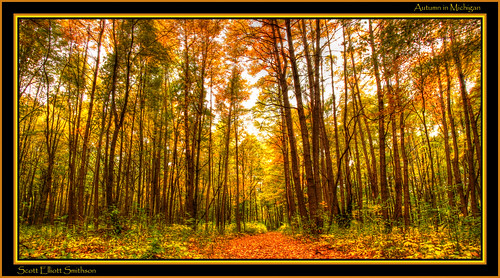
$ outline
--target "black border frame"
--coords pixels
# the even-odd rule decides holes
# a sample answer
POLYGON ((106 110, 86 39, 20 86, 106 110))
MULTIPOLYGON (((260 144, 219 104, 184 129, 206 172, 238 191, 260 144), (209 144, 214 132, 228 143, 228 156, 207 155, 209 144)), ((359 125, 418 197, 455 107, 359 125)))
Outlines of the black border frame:
MULTIPOLYGON (((13 90, 14 14, 21 13, 41 14, 74 13, 108 14, 131 13, 145 15, 153 13, 176 13, 229 14, 250 13, 277 15, 287 13, 312 15, 322 13, 344 13, 357 15, 378 13, 386 15, 393 14, 395 18, 400 14, 411 14, 417 16, 423 12, 414 12, 416 4, 435 5, 450 4, 451 2, 293 2, 132 2, 120 3, 116 2, 2 2, 2 9, 2 81, 2 130, 6 131, 2 141, 3 154, 2 159, 3 180, 2 194, 2 275, 17 276, 19 265, 14 265, 13 249, 13 209, 14 195, 12 182, 15 164, 13 151, 14 144, 13 131, 15 118, 12 108, 15 94, 13 90)), ((371 265, 330 265, 309 263, 305 264, 281 264, 277 265, 259 264, 250 264, 240 265, 223 263, 197 264, 152 264, 107 264, 89 265, 82 262, 85 269, 96 269, 98 276, 147 276, 158 275, 163 276, 182 275, 212 276, 269 275, 305 276, 324 275, 330 276, 345 275, 409 276, 422 275, 469 276, 498 276, 498 177, 496 165, 497 160, 498 114, 498 21, 498 2, 465 2, 468 5, 480 6, 482 10, 474 13, 486 14, 486 48, 487 52, 486 65, 487 79, 486 88, 487 96, 486 121, 487 137, 486 139, 488 160, 486 164, 488 189, 487 190, 487 248, 486 253, 487 265, 458 264, 436 264, 430 265, 420 264, 396 265, 378 264, 374 261, 371 265)), ((426 11, 425 14, 443 14, 443 11, 426 11)), ((65 265, 49 265, 53 267, 65 267, 65 265)), ((475 14, 463 12, 464 15, 475 14)))

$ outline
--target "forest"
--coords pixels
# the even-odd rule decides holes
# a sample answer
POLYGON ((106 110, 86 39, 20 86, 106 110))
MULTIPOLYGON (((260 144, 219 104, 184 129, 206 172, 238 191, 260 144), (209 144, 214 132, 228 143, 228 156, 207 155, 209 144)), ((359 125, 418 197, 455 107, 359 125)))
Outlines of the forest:
POLYGON ((328 259, 481 259, 483 255, 483 106, 483 27, 481 18, 265 18, 257 19, 205 18, 21 18, 17 20, 16 81, 16 206, 18 259, 328 259))

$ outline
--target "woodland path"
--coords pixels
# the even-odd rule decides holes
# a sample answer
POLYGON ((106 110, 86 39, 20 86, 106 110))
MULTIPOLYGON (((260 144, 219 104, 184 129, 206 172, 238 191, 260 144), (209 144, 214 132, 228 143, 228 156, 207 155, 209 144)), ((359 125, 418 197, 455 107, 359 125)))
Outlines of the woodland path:
POLYGON ((332 259, 344 257, 342 253, 331 249, 327 246, 311 242, 307 240, 303 240, 297 239, 279 232, 269 232, 262 234, 241 236, 234 238, 220 241, 202 251, 209 259, 332 259))

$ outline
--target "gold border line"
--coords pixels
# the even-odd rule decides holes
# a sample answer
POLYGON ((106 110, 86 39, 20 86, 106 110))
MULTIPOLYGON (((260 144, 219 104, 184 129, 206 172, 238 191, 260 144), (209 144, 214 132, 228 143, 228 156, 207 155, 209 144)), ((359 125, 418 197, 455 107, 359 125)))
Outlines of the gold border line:
MULTIPOLYGON (((14 14, 14 95, 18 93, 18 60, 17 56, 18 34, 18 18, 58 18, 62 19, 71 18, 154 18, 162 19, 199 18, 236 18, 256 18, 260 17, 267 18, 346 18, 440 18, 476 18, 482 20, 482 88, 481 92, 482 102, 482 141, 483 145, 482 178, 483 192, 482 199, 482 253, 481 260, 468 260, 464 259, 450 260, 441 260, 437 259, 431 260, 338 260, 245 260, 161 260, 133 260, 127 259, 121 260, 87 260, 83 259, 75 260, 18 260, 18 226, 18 203, 18 192, 17 167, 14 167, 14 238, 13 242, 14 248, 14 265, 39 265, 43 264, 60 265, 120 265, 124 264, 143 265, 197 265, 204 264, 208 265, 215 264, 232 265, 236 264, 259 265, 333 265, 341 264, 356 265, 400 265, 404 264, 413 265, 486 265, 486 158, 486 130, 485 126, 486 96, 486 14, 482 13, 472 14, 410 14, 406 13, 398 14, 379 14, 375 15, 355 14, 301 14, 295 13, 279 15, 257 14, 240 14, 236 15, 218 14, 195 14, 191 13, 181 14, 159 14, 135 15, 130 13, 109 15, 97 14, 48 14, 42 15, 30 13, 14 14)), ((14 165, 17 165, 18 125, 17 121, 18 111, 17 95, 14 99, 14 165)))
POLYGON ((396 19, 403 18, 485 18, 486 14, 482 13, 464 14, 457 13, 443 14, 423 14, 417 15, 413 13, 389 14, 370 15, 355 13, 346 13, 338 14, 334 13, 322 14, 304 14, 294 13, 278 15, 258 13, 238 14, 209 14, 209 15, 202 13, 174 13, 155 13, 144 15, 135 15, 130 13, 116 14, 71 14, 55 14, 49 13, 44 15, 29 13, 21 13, 17 14, 14 14, 14 18, 56 18, 60 19, 75 18, 81 19, 94 18, 131 18, 162 19, 203 18, 210 19, 214 18, 227 19, 241 19, 264 18, 322 18, 326 19, 347 18, 358 18, 362 19, 367 18, 392 18, 396 19))
POLYGON ((487 96, 486 91, 487 85, 486 87, 487 74, 486 76, 487 60, 487 51, 486 47, 487 43, 487 38, 486 33, 487 28, 486 23, 487 17, 485 14, 482 20, 482 66, 481 70, 482 76, 481 75, 482 81, 481 95, 482 107, 481 115, 482 121, 481 120, 482 132, 482 157, 481 167, 482 173, 482 196, 481 200, 482 210, 482 235, 483 233, 482 242, 482 259, 486 264, 487 260, 486 256, 487 246, 486 228, 487 226, 486 218, 487 212, 487 201, 486 186, 487 188, 486 177, 486 158, 487 154, 486 149, 486 136, 487 132, 486 125, 486 100, 487 96))
POLYGON ((14 166, 14 191, 13 189, 14 197, 13 195, 14 201, 14 219, 14 235, 13 245, 14 255, 14 265, 18 260, 18 239, 19 241, 18 232, 18 202, 19 200, 17 191, 19 186, 18 181, 18 144, 19 139, 18 132, 18 115, 19 117, 18 108, 18 95, 19 97, 18 88, 18 21, 15 15, 14 18, 14 43, 13 47, 14 71, 13 86, 14 90, 13 95, 14 93, 13 103, 14 111, 14 166))
MULTIPOLYGON (((231 1, 225 0, 185 0, 181 2, 207 2, 226 3, 231 1)), ((15 0, 15 2, 47 2, 51 3, 58 2, 64 2, 59 0, 47 0, 49 1, 41 0, 15 0)), ((344 3, 347 1, 341 0, 316 0, 313 2, 332 3, 344 3)), ((180 2, 177 0, 151 0, 147 2, 159 3, 158 2, 174 3, 180 2)), ((305 3, 304 0, 273 0, 273 2, 292 2, 305 3)), ((137 3, 136 0, 110 0, 107 2, 126 2, 137 3)), ((460 3, 477 3, 477 0, 465 0, 458 2, 460 3)), ((436 3, 436 1, 432 0, 422 0, 418 3, 436 3)), ((480 2, 492 3, 499 2, 496 0, 483 0, 480 2)), ((383 3, 400 2, 412 2, 410 1, 402 1, 390 0, 383 3)), ((350 0, 347 2, 368 2, 365 0, 350 0)), ((248 1, 242 0, 237 0, 233 2, 248 3, 248 1)), ((101 2, 101 0, 88 0, 84 2, 101 2)), ((269 2, 266 0, 254 0, 251 2, 269 2)), ((438 2, 441 3, 457 3, 457 2, 438 2)), ((374 1, 367 1, 370 2, 376 2, 374 1)))
POLYGON ((14 265, 39 265, 43 264, 58 265, 121 265, 125 264, 138 265, 215 265, 219 264, 226 265, 301 265, 360 265, 486 265, 485 259, 474 261, 465 259, 447 260, 434 259, 434 260, 425 259, 417 260, 387 260, 383 259, 363 260, 358 259, 348 260, 312 260, 308 259, 286 260, 261 260, 255 259, 241 260, 219 260, 215 259, 211 260, 201 260, 197 259, 189 260, 148 260, 114 259, 90 260, 83 259, 67 260, 18 260, 14 258, 14 265))

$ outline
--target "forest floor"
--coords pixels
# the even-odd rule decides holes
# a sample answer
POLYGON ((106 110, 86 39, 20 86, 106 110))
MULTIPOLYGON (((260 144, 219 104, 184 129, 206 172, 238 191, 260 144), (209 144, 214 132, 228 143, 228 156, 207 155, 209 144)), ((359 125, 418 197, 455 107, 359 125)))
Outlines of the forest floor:
MULTIPOLYGON (((227 232, 223 235, 201 229, 194 231, 186 225, 156 226, 134 225, 129 229, 117 234, 107 230, 82 230, 53 226, 21 226, 19 236, 19 259, 98 259, 120 259, 159 260, 180 259, 189 260, 194 259, 223 260, 234 259, 238 260, 247 259, 303 259, 339 259, 343 260, 366 259, 481 259, 481 247, 480 238, 472 234, 451 234, 446 230, 437 231, 422 229, 414 229, 402 232, 396 229, 390 233, 382 233, 371 230, 358 230, 354 228, 343 230, 339 229, 328 234, 314 236, 286 231, 267 231, 265 228, 248 233, 227 232)), ((251 227, 248 222, 247 228, 251 227)))
POLYGON ((345 257, 344 253, 334 250, 326 245, 318 244, 310 240, 301 240, 279 232, 266 232, 268 233, 253 235, 243 235, 235 238, 224 240, 199 250, 200 254, 209 259, 332 259, 345 257))

